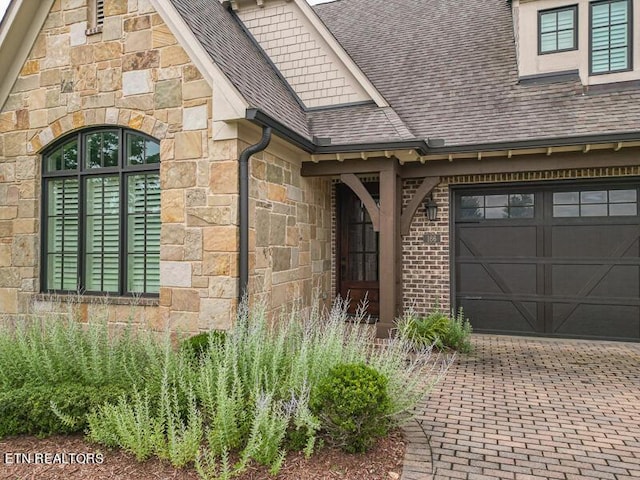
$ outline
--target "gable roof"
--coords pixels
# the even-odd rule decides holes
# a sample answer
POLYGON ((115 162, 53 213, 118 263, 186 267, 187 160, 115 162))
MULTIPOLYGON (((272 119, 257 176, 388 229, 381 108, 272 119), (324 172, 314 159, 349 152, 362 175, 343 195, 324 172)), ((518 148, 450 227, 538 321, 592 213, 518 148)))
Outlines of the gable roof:
POLYGON ((547 84, 519 82, 517 70, 516 50, 510 2, 503 0, 465 0, 464 5, 446 0, 338 0, 331 3, 316 5, 315 10, 338 40, 388 101, 398 115, 418 138, 443 138, 449 148, 462 145, 528 141, 540 139, 638 132, 640 123, 640 85, 630 85, 609 91, 605 88, 584 89, 576 76, 563 76, 547 84))
POLYGON ((217 0, 170 0, 194 35, 215 62, 249 103, 252 109, 257 108, 304 139, 311 141, 313 137, 330 138, 332 145, 400 141, 415 138, 392 109, 384 106, 378 107, 374 102, 313 110, 306 110, 288 84, 260 47, 244 28, 240 19, 217 0))
POLYGON ((246 35, 238 18, 224 7, 218 0, 170 0, 204 48, 251 105, 278 119, 284 124, 306 138, 311 138, 305 113, 292 91, 277 73, 258 46, 246 35))

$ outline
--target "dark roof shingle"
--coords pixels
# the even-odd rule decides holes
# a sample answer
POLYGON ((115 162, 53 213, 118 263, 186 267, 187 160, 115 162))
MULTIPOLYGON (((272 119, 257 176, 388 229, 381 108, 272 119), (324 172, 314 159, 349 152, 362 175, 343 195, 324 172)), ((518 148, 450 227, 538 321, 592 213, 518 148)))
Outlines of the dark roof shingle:
POLYGON ((174 5, 196 37, 215 62, 251 105, 278 119, 283 124, 307 138, 311 138, 304 110, 264 56, 262 52, 244 32, 236 16, 226 10, 219 0, 171 0, 174 5))
POLYGON ((519 84, 511 8, 510 3, 504 0, 467 0, 461 3, 443 0, 338 0, 334 2, 316 6, 315 11, 408 127, 420 138, 443 138, 448 146, 637 131, 640 124, 640 88, 610 93, 585 94, 579 81, 542 84, 519 84))

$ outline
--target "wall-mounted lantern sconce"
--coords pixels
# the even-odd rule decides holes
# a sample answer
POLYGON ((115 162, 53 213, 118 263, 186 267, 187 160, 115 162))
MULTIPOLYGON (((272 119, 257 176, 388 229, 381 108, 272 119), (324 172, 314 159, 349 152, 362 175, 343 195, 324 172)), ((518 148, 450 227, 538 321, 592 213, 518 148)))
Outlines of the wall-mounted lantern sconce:
POLYGON ((424 205, 427 218, 431 223, 437 220, 438 210, 438 206, 431 195, 424 201, 424 205))

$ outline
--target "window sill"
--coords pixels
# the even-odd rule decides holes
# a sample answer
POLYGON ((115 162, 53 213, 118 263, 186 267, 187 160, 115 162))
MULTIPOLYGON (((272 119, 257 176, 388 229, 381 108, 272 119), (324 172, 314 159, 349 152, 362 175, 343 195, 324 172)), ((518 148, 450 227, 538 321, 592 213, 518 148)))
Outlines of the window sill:
POLYGON ((34 301, 47 302, 72 303, 86 304, 115 305, 144 306, 159 306, 159 298, 155 297, 132 297, 110 296, 89 295, 50 293, 40 293, 33 296, 34 301))

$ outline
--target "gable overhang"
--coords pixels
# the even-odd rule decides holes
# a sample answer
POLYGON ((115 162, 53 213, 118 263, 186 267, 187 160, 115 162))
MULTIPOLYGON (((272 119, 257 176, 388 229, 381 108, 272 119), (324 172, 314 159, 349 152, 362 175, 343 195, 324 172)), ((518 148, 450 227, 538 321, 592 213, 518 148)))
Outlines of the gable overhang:
MULTIPOLYGON (((363 90, 378 107, 388 107, 389 105, 386 100, 342 46, 320 18, 311 7, 306 0, 286 0, 295 4, 305 18, 317 32, 328 47, 344 66, 363 90)), ((235 11, 241 9, 243 5, 252 4, 263 7, 268 0, 219 0, 221 3, 235 11)))
POLYGON ((200 72, 213 91, 213 122, 224 122, 235 121, 243 119, 249 103, 222 71, 207 52, 179 13, 169 0, 149 0, 152 5, 161 17, 200 72))
POLYGON ((0 108, 4 106, 10 93, 46 19, 55 0, 11 0, 0 26, 0 70, 3 74, 0 79, 0 108))

